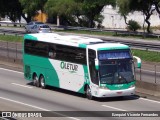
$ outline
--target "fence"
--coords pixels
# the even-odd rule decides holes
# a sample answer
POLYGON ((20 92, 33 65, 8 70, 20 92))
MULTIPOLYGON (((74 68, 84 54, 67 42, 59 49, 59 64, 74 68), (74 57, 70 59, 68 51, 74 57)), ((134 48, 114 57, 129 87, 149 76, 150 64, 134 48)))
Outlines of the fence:
POLYGON ((160 84, 160 65, 156 65, 152 64, 154 65, 142 64, 142 68, 138 69, 136 69, 136 79, 142 81, 143 81, 151 83, 160 84))
POLYGON ((2 59, 6 58, 7 60, 12 59, 15 61, 22 61, 22 47, 21 43, 13 42, 7 42, 1 41, 0 44, 0 53, 1 59, 4 58, 2 59))
MULTIPOLYGON (((152 83, 160 84, 160 65, 156 64, 150 64, 142 63, 142 68, 140 69, 136 69, 136 79, 138 80, 147 82, 152 83)), ((1 58, 8 60, 13 60, 13 62, 17 62, 17 61, 22 63, 22 45, 21 43, 13 42, 7 42, 1 41, 0 44, 0 58, 3 59, 1 58)))

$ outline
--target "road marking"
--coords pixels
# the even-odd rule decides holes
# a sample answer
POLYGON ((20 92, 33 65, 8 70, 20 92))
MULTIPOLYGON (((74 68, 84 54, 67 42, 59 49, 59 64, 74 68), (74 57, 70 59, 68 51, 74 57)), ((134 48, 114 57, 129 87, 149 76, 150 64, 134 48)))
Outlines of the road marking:
POLYGON ((101 106, 113 109, 120 111, 128 111, 123 109, 122 109, 110 106, 104 105, 101 106))
POLYGON ((160 104, 160 102, 158 101, 148 99, 144 98, 139 97, 141 98, 135 96, 131 96, 129 97, 136 98, 147 101, 151 102, 158 103, 160 104))
MULTIPOLYGON (((19 101, 13 100, 8 98, 0 97, 0 99, 6 100, 12 102, 26 106, 38 109, 44 111, 51 111, 52 112, 51 110, 43 108, 36 106, 25 103, 19 101)), ((58 115, 72 119, 76 120, 80 120, 80 119, 73 117, 69 117, 67 116, 53 111, 53 114, 54 113, 58 115)))
POLYGON ((10 83, 13 85, 19 86, 27 88, 32 88, 34 87, 30 87, 28 86, 15 83, 10 83))
POLYGON ((13 72, 21 74, 25 74, 22 72, 20 72, 16 71, 3 68, 0 68, 1 70, 10 71, 8 72, 13 72))
POLYGON ((160 104, 160 102, 158 101, 147 99, 143 98, 139 98, 139 99, 151 102, 158 103, 160 104))
POLYGON ((36 106, 28 104, 18 101, 17 101, 10 99, 2 97, 0 97, 0 99, 6 100, 12 102, 23 105, 27 106, 41 110, 46 111, 51 111, 47 109, 46 109, 36 106))
MULTIPOLYGON (((153 73, 155 73, 155 72, 155 71, 147 70, 143 69, 141 69, 141 71, 145 71, 153 73)), ((157 73, 160 73, 160 72, 157 72, 156 70, 156 74, 157 73)))

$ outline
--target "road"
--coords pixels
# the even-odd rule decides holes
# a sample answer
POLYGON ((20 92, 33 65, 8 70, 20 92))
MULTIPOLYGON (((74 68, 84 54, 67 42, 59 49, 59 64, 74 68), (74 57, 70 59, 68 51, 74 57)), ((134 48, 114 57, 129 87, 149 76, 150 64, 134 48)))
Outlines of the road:
MULTIPOLYGON (((90 100, 86 99, 83 95, 63 90, 50 87, 46 89, 37 88, 33 86, 23 78, 23 73, 2 68, 0 68, 0 111, 52 111, 52 114, 57 115, 63 117, 52 118, 48 117, 47 119, 56 119, 79 120, 109 120, 107 119, 119 120, 126 119, 126 120, 130 119, 132 120, 136 119, 146 120, 146 119, 150 120, 154 119, 156 120, 159 118, 157 117, 148 117, 150 118, 144 117, 100 117, 101 116, 105 116, 104 111, 112 111, 112 113, 119 111, 123 112, 134 111, 136 114, 136 111, 160 111, 160 101, 151 100, 139 97, 138 95, 133 96, 129 96, 121 98, 114 98, 100 99, 90 100), (82 116, 83 117, 75 116, 73 115, 77 113, 74 111, 90 111, 89 113, 86 113, 86 115, 91 117, 85 117, 85 114, 81 114, 82 116), (70 116, 65 112, 61 112, 64 111, 72 111, 70 116), (100 111, 100 114, 99 112, 95 113, 91 111, 100 111)), ((25 118, 21 118, 19 119, 23 119, 25 118)), ((37 118, 33 118, 31 119, 35 119, 37 118)))

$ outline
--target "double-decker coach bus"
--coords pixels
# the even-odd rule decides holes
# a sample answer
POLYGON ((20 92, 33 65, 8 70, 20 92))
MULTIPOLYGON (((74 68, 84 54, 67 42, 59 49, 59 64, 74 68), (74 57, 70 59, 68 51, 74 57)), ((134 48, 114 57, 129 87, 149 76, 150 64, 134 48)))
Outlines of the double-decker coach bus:
POLYGON ((43 33, 39 34, 26 34, 24 37, 24 41, 23 45, 24 47, 23 53, 24 71, 24 76, 26 80, 32 81, 35 86, 45 88, 46 85, 64 89, 80 93, 86 94, 87 98, 92 99, 94 95, 94 97, 109 97, 122 96, 133 95, 135 91, 135 72, 133 58, 136 58, 137 65, 135 66, 139 67, 141 66, 141 62, 140 58, 132 56, 129 46, 123 44, 117 43, 107 43, 100 39, 79 36, 69 35, 64 35, 64 36, 52 33, 43 33))

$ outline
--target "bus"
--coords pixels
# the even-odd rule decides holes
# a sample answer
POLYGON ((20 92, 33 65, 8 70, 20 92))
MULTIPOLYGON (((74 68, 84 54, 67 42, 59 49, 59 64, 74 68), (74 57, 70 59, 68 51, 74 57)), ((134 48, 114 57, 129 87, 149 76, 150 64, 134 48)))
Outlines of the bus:
POLYGON ((61 35, 53 33, 38 33, 36 34, 27 34, 24 36, 23 47, 24 79, 31 81, 36 87, 46 88, 46 86, 51 86, 63 89, 80 93, 85 94, 88 99, 92 99, 94 97, 102 98, 107 97, 126 96, 130 95, 134 95, 135 91, 135 81, 136 83, 135 74, 135 67, 141 67, 141 59, 135 56, 133 57, 129 46, 123 44, 117 43, 108 43, 100 39, 81 36, 71 35, 61 35))

